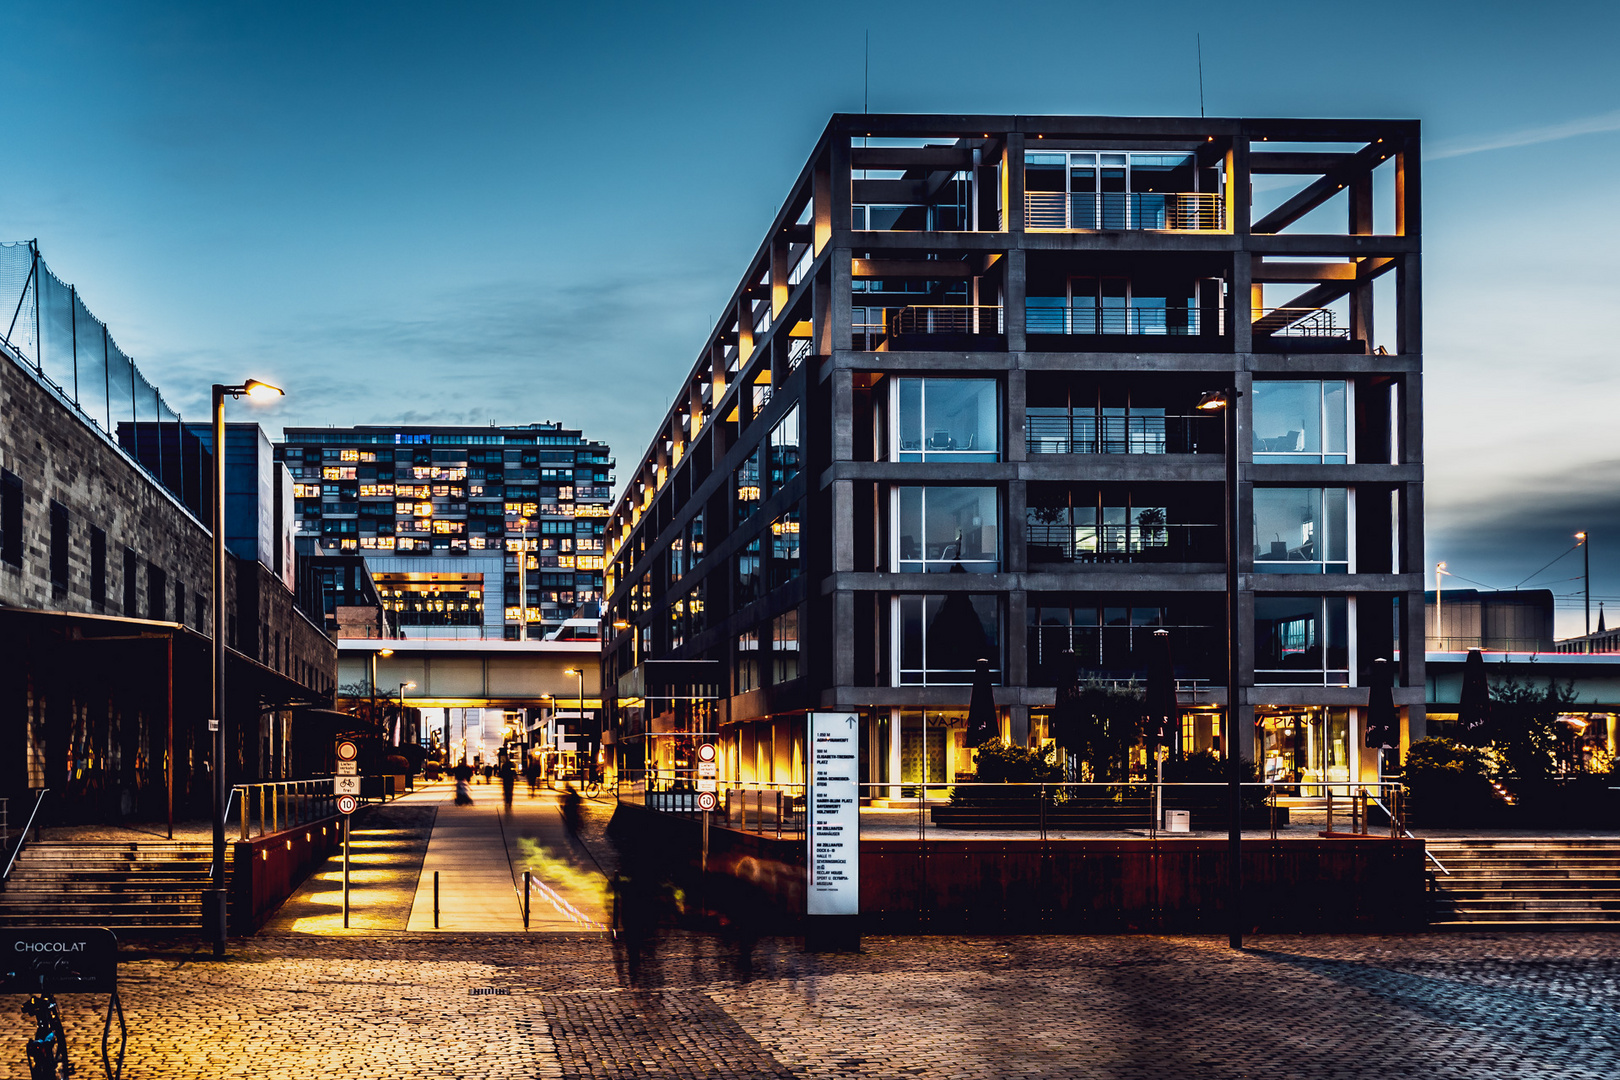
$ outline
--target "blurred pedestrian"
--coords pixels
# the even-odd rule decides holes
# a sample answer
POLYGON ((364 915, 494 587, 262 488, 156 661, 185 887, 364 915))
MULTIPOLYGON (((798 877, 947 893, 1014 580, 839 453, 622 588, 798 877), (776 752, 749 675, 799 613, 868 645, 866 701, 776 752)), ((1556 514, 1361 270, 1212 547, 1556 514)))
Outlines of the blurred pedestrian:
POLYGON ((509 814, 512 808, 516 775, 516 769, 508 756, 501 762, 500 775, 502 787, 504 808, 509 814))
POLYGON ((473 801, 470 794, 470 782, 474 773, 472 766, 471 767, 464 758, 452 771, 456 781, 455 805, 471 805, 473 801))

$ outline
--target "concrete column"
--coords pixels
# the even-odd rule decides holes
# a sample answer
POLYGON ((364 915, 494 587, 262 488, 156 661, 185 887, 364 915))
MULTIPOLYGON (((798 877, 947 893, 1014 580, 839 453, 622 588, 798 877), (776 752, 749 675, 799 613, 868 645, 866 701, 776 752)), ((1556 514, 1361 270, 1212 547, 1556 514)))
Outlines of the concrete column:
POLYGON ((1003 263, 1005 270, 1005 287, 1003 293, 1005 331, 1009 353, 1020 353, 1026 349, 1026 326, 1025 317, 1026 295, 1025 252, 1018 247, 1008 251, 1003 263))
POLYGON ((773 239, 770 252, 770 271, 771 305, 773 322, 781 316, 786 307, 790 293, 788 278, 791 272, 789 264, 789 246, 786 233, 782 233, 773 239))
MULTIPOLYGON (((848 480, 838 480, 831 485, 832 533, 832 557, 831 573, 846 573, 855 571, 855 542, 853 524, 854 495, 853 482, 848 480)), ((840 624, 841 628, 850 624, 840 624)))
POLYGON ((1423 351, 1421 317, 1422 294, 1421 271, 1421 255, 1411 253, 1400 257, 1395 271, 1397 276, 1396 319, 1396 352, 1401 355, 1413 355, 1423 351))
POLYGON ((854 459, 853 444, 854 396, 853 391, 853 370, 843 369, 834 371, 830 379, 834 422, 834 429, 832 433, 832 461, 849 461, 854 459))
POLYGON ((833 686, 849 686, 855 684, 855 645, 858 635, 852 632, 855 620, 855 597, 853 591, 839 590, 833 594, 834 627, 830 628, 833 632, 833 686))
POLYGON ((1027 405, 1027 385, 1026 372, 1020 368, 1012 368, 1006 373, 1005 402, 1005 445, 1002 451, 1002 461, 1021 462, 1027 460, 1027 431, 1026 427, 1027 405))
MULTIPOLYGON (((1358 281, 1349 294, 1349 318, 1352 337, 1365 342, 1370 353, 1374 347, 1373 282, 1358 273, 1358 281)), ((1373 185, 1370 173, 1351 182, 1349 194, 1348 230, 1351 235, 1371 235, 1373 231, 1373 185)))
POLYGON ((1258 287, 1253 284, 1252 269, 1253 257, 1247 250, 1240 250, 1234 254, 1230 282, 1231 328, 1235 352, 1240 355, 1253 353, 1253 309, 1256 303, 1255 293, 1258 287))
POLYGON ((1011 132, 1007 134, 1003 157, 1004 167, 1003 176, 1005 231, 1012 233, 1022 233, 1024 229, 1024 214, 1025 192, 1024 163, 1025 135, 1021 132, 1011 132))
POLYGON ((813 252, 818 257, 831 238, 833 193, 831 189, 830 154, 818 159, 813 173, 812 220, 813 252))
MULTIPOLYGON (((829 299, 831 310, 832 350, 846 350, 852 349, 852 274, 851 251, 847 248, 834 248, 831 254, 831 293, 829 299)), ((845 206, 847 213, 847 199, 845 206)))

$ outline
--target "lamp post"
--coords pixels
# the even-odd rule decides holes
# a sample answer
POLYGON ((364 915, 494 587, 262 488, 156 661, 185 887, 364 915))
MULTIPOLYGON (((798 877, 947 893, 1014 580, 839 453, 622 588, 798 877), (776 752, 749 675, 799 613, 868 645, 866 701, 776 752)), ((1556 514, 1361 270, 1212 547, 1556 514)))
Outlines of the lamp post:
POLYGON ((224 724, 226 638, 224 512, 225 484, 225 398, 237 399, 245 395, 260 401, 284 395, 283 389, 250 378, 240 385, 213 384, 211 393, 213 428, 212 566, 213 649, 212 654, 212 699, 209 726, 212 737, 213 800, 212 859, 209 886, 203 898, 203 924, 212 937, 214 957, 224 957, 226 939, 225 842, 225 815, 227 810, 226 743, 224 724))
POLYGON ((1203 393, 1197 404, 1199 411, 1224 413, 1224 444, 1225 490, 1224 494, 1227 625, 1227 704, 1222 744, 1227 766, 1229 829, 1229 943, 1232 948, 1241 948, 1243 935, 1241 844, 1241 759, 1237 743, 1237 717, 1240 697, 1239 680, 1239 604, 1238 587, 1239 545, 1238 400, 1242 393, 1235 388, 1203 393))
POLYGON ((415 688, 417 684, 412 681, 404 681, 399 684, 399 696, 400 714, 396 724, 394 745, 399 747, 402 743, 403 734, 404 710, 404 693, 406 689, 415 688))
POLYGON ((370 720, 375 723, 377 716, 377 661, 379 657, 387 658, 393 655, 394 650, 387 648, 372 652, 370 659, 370 687, 371 701, 370 720))
POLYGON ((1442 576, 1449 576, 1446 561, 1440 561, 1435 564, 1435 576, 1436 590, 1435 647, 1436 651, 1446 651, 1444 643, 1442 616, 1442 576))
MULTIPOLYGON (((584 711, 583 702, 583 682, 584 676, 583 667, 565 669, 565 674, 577 676, 578 682, 578 697, 577 716, 582 735, 585 728, 583 716, 584 711)), ((558 748, 560 753, 560 738, 558 748)))
MULTIPOLYGON (((1583 552, 1585 634, 1589 637, 1592 632, 1590 612, 1590 568, 1588 534, 1584 531, 1575 533, 1575 538, 1583 552)), ((1592 646, 1589 641, 1586 646, 1589 652, 1592 646)))

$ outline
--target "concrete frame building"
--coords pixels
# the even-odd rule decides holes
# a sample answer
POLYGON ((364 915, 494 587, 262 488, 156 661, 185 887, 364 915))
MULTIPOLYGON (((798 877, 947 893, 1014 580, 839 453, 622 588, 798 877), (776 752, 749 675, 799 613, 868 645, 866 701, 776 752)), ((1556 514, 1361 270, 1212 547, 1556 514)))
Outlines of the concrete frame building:
POLYGON ((553 633, 580 607, 598 603, 602 593, 602 537, 611 491, 613 461, 608 447, 554 423, 499 427, 418 427, 288 428, 275 452, 293 474, 299 554, 356 554, 363 557, 403 637, 516 639, 553 633))
POLYGON ((1403 744, 1424 733, 1421 264, 1419 126, 1415 121, 977 116, 834 115, 632 475, 608 522, 602 682, 620 777, 659 784, 683 774, 695 736, 719 736, 724 780, 803 783, 804 711, 829 708, 861 715, 861 775, 868 784, 945 781, 970 765, 963 738, 973 660, 990 659, 1002 732, 1018 745, 1045 739, 1062 652, 1073 650, 1086 678, 1127 684, 1143 677, 1148 634, 1169 628, 1181 696, 1183 746, 1219 750, 1220 713, 1235 703, 1237 749, 1272 777, 1345 781, 1375 774, 1376 756, 1361 748, 1371 660, 1394 659, 1403 744), (1229 449, 1239 457, 1240 686, 1225 686, 1223 462, 1229 449), (1221 418, 1198 413, 1202 394, 1238 390, 1238 444, 1225 447, 1221 418))

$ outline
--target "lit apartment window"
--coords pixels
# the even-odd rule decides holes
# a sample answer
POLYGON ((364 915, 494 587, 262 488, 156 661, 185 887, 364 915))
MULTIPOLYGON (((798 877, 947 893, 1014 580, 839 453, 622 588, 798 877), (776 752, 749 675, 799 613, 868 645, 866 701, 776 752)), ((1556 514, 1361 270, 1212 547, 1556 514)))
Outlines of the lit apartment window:
POLYGON ((998 499, 995 487, 901 487, 894 489, 893 510, 897 524, 891 558, 896 572, 993 572, 999 569, 998 499))
POLYGON ((1255 680, 1257 684, 1348 685, 1349 679, 1353 599, 1341 596, 1280 597, 1263 595, 1255 597, 1255 680))
POLYGON ((1350 573, 1350 538, 1354 533, 1350 521, 1354 503, 1349 491, 1343 488, 1256 488, 1253 493, 1254 511, 1254 568, 1256 572, 1305 574, 1350 573))
POLYGON ((948 460, 963 461, 998 461, 999 414, 996 381, 988 379, 900 379, 895 382, 889 428, 895 441, 889 449, 889 460, 910 461, 948 460))
POLYGON ((1253 458, 1256 463, 1301 463, 1344 464, 1353 461, 1354 448, 1350 443, 1348 418, 1352 410, 1352 387, 1344 380, 1256 380, 1253 384, 1253 458))
POLYGON ((785 612, 771 621, 773 684, 781 684, 798 678, 800 674, 800 646, 799 613, 796 608, 785 612))

